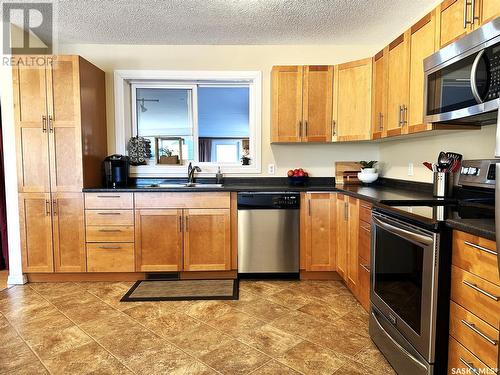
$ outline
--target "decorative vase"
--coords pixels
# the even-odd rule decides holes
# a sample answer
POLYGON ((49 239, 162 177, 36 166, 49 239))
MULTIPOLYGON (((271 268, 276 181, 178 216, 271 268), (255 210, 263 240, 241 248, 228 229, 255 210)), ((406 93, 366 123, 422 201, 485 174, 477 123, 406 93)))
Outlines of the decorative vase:
POLYGON ((179 164, 179 157, 178 155, 175 155, 171 156, 160 156, 159 160, 159 164, 171 164, 169 165, 175 164, 179 164))
POLYGON ((362 171, 357 174, 358 179, 363 183, 369 184, 377 180, 378 178, 378 173, 376 173, 376 169, 374 168, 363 168, 362 171))

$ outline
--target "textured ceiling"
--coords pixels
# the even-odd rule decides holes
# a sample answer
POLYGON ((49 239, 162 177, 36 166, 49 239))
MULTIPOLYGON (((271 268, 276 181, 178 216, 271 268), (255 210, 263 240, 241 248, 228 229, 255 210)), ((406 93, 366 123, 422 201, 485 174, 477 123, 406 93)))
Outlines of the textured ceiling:
POLYGON ((366 44, 386 42, 432 8, 440 0, 164 0, 58 0, 58 27, 59 43, 141 44, 346 44, 366 44))

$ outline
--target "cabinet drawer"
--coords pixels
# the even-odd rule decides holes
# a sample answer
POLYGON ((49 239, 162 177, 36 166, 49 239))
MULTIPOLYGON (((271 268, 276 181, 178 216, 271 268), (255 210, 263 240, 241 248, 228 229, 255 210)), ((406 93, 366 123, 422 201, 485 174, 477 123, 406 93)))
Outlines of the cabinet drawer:
POLYGON ((161 193, 135 193, 135 200, 136 208, 149 208, 153 209, 168 208, 230 208, 230 193, 220 192, 194 193, 161 193))
POLYGON ((500 292, 500 287, 463 270, 455 266, 452 266, 451 295, 451 299, 494 327, 498 327, 499 323, 500 309, 500 304, 499 300, 500 292))
POLYGON ((358 275, 359 279, 358 296, 359 301, 365 310, 369 312, 370 306, 370 276, 369 265, 364 264, 364 260, 360 259, 359 266, 358 275))
POLYGON ((133 209, 133 193, 85 193, 85 209, 133 209))
POLYGON ((464 347, 453 338, 451 336, 449 339, 448 362, 448 374, 494 374, 494 372, 490 369, 482 362, 464 347))
POLYGON ((371 250, 371 225, 367 223, 360 221, 359 234, 359 247, 358 245, 359 253, 359 257, 364 258, 369 264, 371 258, 370 254, 371 250))
POLYGON ((94 244, 87 244, 87 268, 88 272, 135 272, 134 255, 134 244, 114 243, 96 243, 94 244))
POLYGON ((134 226, 86 226, 86 242, 134 242, 134 226))
POLYGON ((86 225, 134 225, 134 219, 133 210, 85 210, 86 220, 86 225))
POLYGON ((460 343, 488 366, 496 369, 498 358, 498 347, 499 331, 483 321, 471 313, 455 303, 451 301, 450 306, 450 335, 454 337, 460 343))
POLYGON ((366 223, 371 224, 371 220, 372 206, 371 204, 364 201, 360 201, 360 206, 359 210, 360 220, 366 223))
POLYGON ((500 286, 500 280, 498 271, 498 267, 496 251, 496 244, 491 241, 459 231, 454 231, 453 236, 453 256, 452 260, 453 264, 464 270, 472 273, 500 286))

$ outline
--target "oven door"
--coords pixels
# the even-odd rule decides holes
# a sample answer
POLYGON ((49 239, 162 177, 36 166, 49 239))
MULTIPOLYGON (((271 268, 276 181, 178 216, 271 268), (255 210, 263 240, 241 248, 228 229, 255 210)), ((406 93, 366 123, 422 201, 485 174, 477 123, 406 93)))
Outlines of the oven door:
MULTIPOLYGON (((435 307, 437 291, 438 234, 431 232, 378 212, 373 212, 371 301, 382 314, 420 354, 424 358, 431 364, 434 360, 435 307)), ((399 343, 403 346, 407 343, 399 343)))

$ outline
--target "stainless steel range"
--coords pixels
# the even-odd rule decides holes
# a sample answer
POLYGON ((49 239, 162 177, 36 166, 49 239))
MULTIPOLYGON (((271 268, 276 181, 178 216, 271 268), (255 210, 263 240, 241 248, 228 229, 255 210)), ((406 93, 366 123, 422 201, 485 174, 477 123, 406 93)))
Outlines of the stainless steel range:
POLYGON ((372 219, 371 295, 370 336, 399 375, 447 374, 447 368, 451 256, 451 230, 444 225, 447 218, 461 219, 486 218, 493 218, 495 214, 494 203, 495 164, 497 160, 478 160, 464 161, 459 181, 462 186, 455 201, 444 201, 433 206, 425 205, 392 207, 382 205, 374 207, 372 219))

